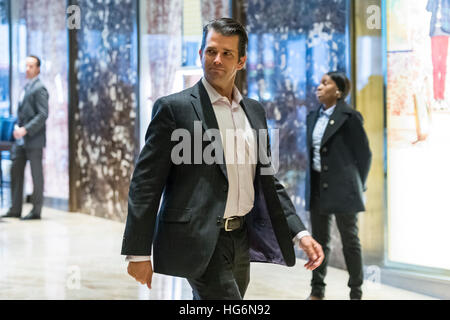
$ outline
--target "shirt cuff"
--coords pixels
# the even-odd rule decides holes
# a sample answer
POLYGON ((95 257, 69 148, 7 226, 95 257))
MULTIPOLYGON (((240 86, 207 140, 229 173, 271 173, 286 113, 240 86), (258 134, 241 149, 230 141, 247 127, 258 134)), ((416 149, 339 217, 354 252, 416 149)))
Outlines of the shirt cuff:
POLYGON ((125 261, 130 262, 138 262, 149 261, 151 260, 151 256, 139 256, 127 255, 125 259, 125 261))
POLYGON ((306 230, 300 232, 293 238, 293 242, 297 244, 298 243, 300 242, 301 238, 303 238, 305 236, 311 236, 311 234, 306 230))

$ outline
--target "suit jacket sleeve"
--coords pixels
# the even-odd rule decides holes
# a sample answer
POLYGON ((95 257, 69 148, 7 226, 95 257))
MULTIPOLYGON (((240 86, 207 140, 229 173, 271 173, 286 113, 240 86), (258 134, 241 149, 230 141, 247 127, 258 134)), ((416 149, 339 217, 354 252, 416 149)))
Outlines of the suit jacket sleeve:
MULTIPOLYGON (((287 221, 289 228, 291 232, 291 236, 295 237, 299 232, 307 230, 304 225, 300 218, 296 213, 296 210, 291 200, 284 187, 277 178, 273 174, 273 177, 278 198, 287 221)), ((271 156, 271 148, 269 134, 267 134, 267 152, 270 158, 271 156)), ((266 118, 264 112, 264 119, 266 128, 267 130, 267 123, 266 118)))
POLYGON ((362 115, 358 112, 356 112, 355 116, 350 117, 349 122, 350 129, 351 135, 351 140, 350 147, 358 169, 363 187, 365 192, 367 189, 366 183, 371 164, 372 154, 369 145, 369 141, 363 126, 363 119, 362 115))
POLYGON ((307 230, 299 217, 296 213, 296 210, 284 187, 274 175, 274 177, 276 190, 284 213, 287 220, 288 225, 291 232, 291 238, 295 237, 299 232, 307 230))
POLYGON ((152 120, 149 126, 145 137, 146 141, 137 161, 130 185, 128 203, 128 212, 122 246, 122 255, 150 255, 155 227, 156 218, 162 193, 171 167, 171 154, 172 146, 171 135, 175 127, 175 120, 170 105, 165 103, 163 99, 158 99, 154 105, 152 115, 152 120))
POLYGON ((34 101, 33 101, 36 113, 34 117, 27 123, 24 126, 27 132, 27 135, 32 136, 40 130, 45 124, 46 119, 48 118, 48 102, 49 96, 47 91, 45 87, 41 87, 33 93, 33 97, 34 101))

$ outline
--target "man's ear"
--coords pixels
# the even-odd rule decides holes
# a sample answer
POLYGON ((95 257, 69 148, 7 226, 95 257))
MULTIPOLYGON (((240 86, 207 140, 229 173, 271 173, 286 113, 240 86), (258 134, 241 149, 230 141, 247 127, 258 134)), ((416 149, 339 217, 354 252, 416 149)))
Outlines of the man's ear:
POLYGON ((202 51, 203 50, 199 49, 199 53, 198 51, 200 58, 201 60, 202 58, 202 51))
POLYGON ((247 61, 247 56, 242 56, 244 57, 239 58, 238 67, 239 65, 238 70, 239 70, 243 69, 245 65, 246 59, 247 61))

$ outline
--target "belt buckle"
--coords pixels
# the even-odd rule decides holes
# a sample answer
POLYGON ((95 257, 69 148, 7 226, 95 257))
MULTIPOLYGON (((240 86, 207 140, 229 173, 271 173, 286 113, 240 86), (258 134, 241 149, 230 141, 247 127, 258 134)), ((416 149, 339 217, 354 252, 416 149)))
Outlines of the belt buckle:
POLYGON ((236 217, 231 217, 233 218, 227 218, 225 221, 225 225, 224 227, 225 231, 233 231, 233 229, 229 228, 228 227, 228 222, 232 220, 236 219, 236 217))

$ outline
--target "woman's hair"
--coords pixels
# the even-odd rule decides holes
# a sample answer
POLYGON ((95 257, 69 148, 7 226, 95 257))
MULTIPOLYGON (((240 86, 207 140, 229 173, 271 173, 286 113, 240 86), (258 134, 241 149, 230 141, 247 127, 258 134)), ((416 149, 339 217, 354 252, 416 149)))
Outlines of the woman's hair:
POLYGON ((327 75, 335 82, 338 89, 341 93, 341 97, 337 100, 343 100, 347 97, 351 90, 351 83, 350 81, 347 77, 345 73, 336 71, 332 71, 334 72, 328 72, 327 75))

